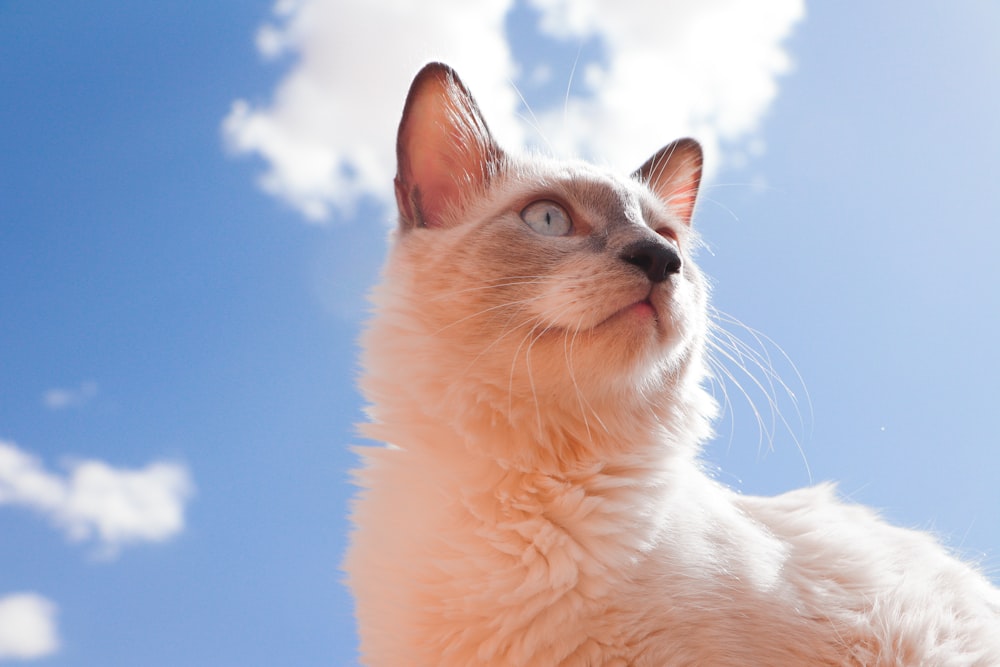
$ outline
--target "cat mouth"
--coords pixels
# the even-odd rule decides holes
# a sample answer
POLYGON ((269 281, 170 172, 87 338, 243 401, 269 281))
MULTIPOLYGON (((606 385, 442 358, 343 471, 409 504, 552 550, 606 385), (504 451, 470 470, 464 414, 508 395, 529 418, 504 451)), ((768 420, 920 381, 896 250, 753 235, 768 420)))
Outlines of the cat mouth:
POLYGON ((646 297, 630 304, 614 312, 600 324, 604 324, 620 320, 624 318, 636 318, 640 320, 651 320, 655 322, 659 320, 659 312, 648 294, 646 297))
POLYGON ((627 307, 625 312, 633 313, 642 316, 651 316, 655 318, 658 316, 658 312, 655 306, 649 298, 647 298, 639 301, 627 307))

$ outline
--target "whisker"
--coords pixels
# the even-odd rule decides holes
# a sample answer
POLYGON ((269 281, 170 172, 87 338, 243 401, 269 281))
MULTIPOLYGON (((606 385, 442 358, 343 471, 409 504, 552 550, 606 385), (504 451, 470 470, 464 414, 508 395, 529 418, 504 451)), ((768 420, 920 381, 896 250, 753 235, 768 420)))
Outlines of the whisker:
POLYGON ((727 451, 730 449, 735 438, 736 428, 736 415, 734 407, 730 397, 726 382, 720 376, 729 372, 725 367, 709 355, 706 359, 709 366, 710 373, 709 377, 710 389, 714 398, 718 398, 716 392, 717 388, 722 397, 722 402, 721 411, 723 415, 730 414, 729 433, 729 438, 727 444, 727 451))
POLYGON ((767 398, 770 408, 770 422, 767 429, 770 442, 770 448, 773 449, 773 441, 777 432, 777 413, 780 412, 777 407, 777 392, 774 378, 775 374, 771 372, 772 366, 768 365, 766 358, 757 357, 757 352, 745 343, 728 332, 723 331, 726 337, 726 342, 715 339, 713 343, 722 347, 732 353, 726 356, 744 370, 757 387, 767 398), (759 380, 756 376, 749 372, 748 363, 762 371, 763 380, 759 380))
POLYGON ((525 317, 521 323, 511 326, 519 309, 515 309, 510 315, 504 325, 499 335, 497 336, 473 358, 471 362, 466 366, 463 374, 468 372, 483 356, 497 345, 504 338, 515 331, 520 327, 526 325, 534 319, 534 316, 525 317))
MULTIPOLYGON (((568 303, 562 305, 561 309, 550 315, 553 321, 545 325, 537 335, 533 335, 525 352, 525 362, 536 410, 539 432, 542 433, 542 424, 540 404, 536 392, 533 371, 531 364, 531 352, 534 345, 547 333, 557 327, 553 322, 566 311, 574 304, 568 303)), ((532 335, 537 328, 537 325, 532 330, 532 335)))
POLYGON ((587 400, 577 380, 573 360, 573 351, 581 330, 583 315, 580 315, 572 331, 572 335, 564 337, 564 348, 569 376, 573 385, 587 434, 589 443, 593 446, 593 434, 590 427, 588 413, 594 417, 599 425, 606 433, 610 434, 609 429, 587 400))
POLYGON ((584 405, 583 397, 576 378, 572 358, 573 347, 579 330, 579 320, 574 328, 572 336, 564 336, 563 341, 563 346, 564 358, 566 362, 567 370, 575 391, 577 400, 583 420, 588 439, 592 444, 593 438, 590 429, 589 421, 587 417, 587 411, 584 405))
MULTIPOLYGON (((767 356, 768 366, 769 371, 782 389, 798 408, 800 404, 797 396, 774 369, 770 356, 766 351, 769 347, 778 351, 782 359, 791 369, 795 376, 797 384, 802 388, 809 416, 809 420, 811 424, 814 416, 812 400, 806 384, 796 364, 780 345, 770 337, 758 330, 746 324, 734 317, 713 307, 711 311, 717 319, 738 326, 752 336, 767 356)), ((805 423, 800 412, 799 417, 800 426, 805 430, 805 423)), ((757 354, 753 349, 747 346, 747 350, 757 354)))
POLYGON ((563 122, 564 128, 568 128, 569 123, 568 119, 569 113, 569 108, 572 86, 577 68, 582 55, 583 47, 583 43, 581 41, 568 78, 564 99, 563 118, 563 122))
POLYGON ((530 105, 520 89, 512 80, 509 80, 511 86, 519 98, 530 118, 521 113, 516 115, 532 128, 547 147, 549 151, 554 153, 553 147, 550 141, 545 134, 538 119, 530 105))
MULTIPOLYGON (((798 384, 802 389, 811 424, 812 418, 812 402, 801 374, 786 352, 768 336, 715 308, 709 308, 713 323, 707 341, 711 353, 708 357, 714 380, 719 383, 730 409, 729 413, 735 421, 735 414, 724 384, 731 383, 743 394, 758 424, 761 440, 758 446, 763 446, 765 437, 771 450, 780 427, 790 435, 803 462, 808 478, 812 480, 811 469, 799 434, 808 435, 799 396, 778 372, 771 351, 776 350, 785 364, 791 367, 798 384), (797 416, 798 428, 793 427, 782 409, 780 396, 786 397, 793 407, 797 416), (751 388, 763 397, 768 409, 767 421, 750 392, 751 388), (726 328, 726 324, 737 326, 751 337, 751 342, 747 342, 726 328), (744 385, 736 376, 735 367, 750 385, 744 385)), ((736 426, 731 422, 731 431, 736 426)))
MULTIPOLYGON (((718 378, 720 385, 724 385, 727 381, 736 387, 744 397, 758 425, 758 450, 764 445, 766 433, 770 449, 772 446, 774 436, 767 428, 762 415, 756 405, 751 395, 730 369, 725 364, 713 359, 712 364, 714 370, 719 374, 718 378)), ((735 432, 735 424, 731 424, 731 429, 735 432)), ((733 419, 735 422, 735 410, 732 410, 733 419)), ((729 407, 732 409, 732 402, 729 407)), ((728 401, 728 391, 726 395, 728 401)))
MULTIPOLYGON (((514 353, 512 363, 510 374, 508 390, 508 405, 509 413, 512 413, 513 407, 513 385, 518 355, 524 344, 534 337, 535 332, 542 323, 540 321, 536 321, 528 332, 522 339, 514 353)), ((538 428, 540 434, 542 430, 542 423, 540 407, 538 401, 530 361, 530 348, 533 342, 529 342, 528 347, 525 352, 525 361, 529 384, 535 407, 538 428)))
POLYGON ((472 319, 494 311, 521 306, 542 299, 544 295, 536 295, 536 296, 503 303, 488 307, 475 312, 453 321, 433 332, 431 336, 435 336, 453 327, 472 319))
POLYGON ((493 284, 484 285, 459 289, 441 293, 431 298, 434 301, 443 300, 460 295, 480 291, 487 291, 516 286, 525 285, 543 284, 551 280, 551 277, 545 276, 506 276, 495 280, 493 284))

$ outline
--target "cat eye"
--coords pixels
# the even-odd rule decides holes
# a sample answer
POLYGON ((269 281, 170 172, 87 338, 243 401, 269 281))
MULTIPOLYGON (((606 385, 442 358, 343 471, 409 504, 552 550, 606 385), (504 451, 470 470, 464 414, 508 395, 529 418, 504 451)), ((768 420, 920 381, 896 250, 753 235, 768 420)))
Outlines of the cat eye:
POLYGON ((569 234, 572 230, 572 221, 564 208, 554 202, 547 200, 540 200, 530 204, 522 210, 520 216, 531 229, 540 234, 548 236, 563 236, 569 234))

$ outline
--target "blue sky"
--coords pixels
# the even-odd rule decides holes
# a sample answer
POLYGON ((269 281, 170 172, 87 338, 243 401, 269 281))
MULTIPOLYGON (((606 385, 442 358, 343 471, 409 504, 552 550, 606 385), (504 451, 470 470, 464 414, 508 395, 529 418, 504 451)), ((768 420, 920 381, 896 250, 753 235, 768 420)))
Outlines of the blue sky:
POLYGON ((695 132, 716 164, 695 219, 708 244, 700 262, 715 282, 715 306, 775 341, 760 346, 799 401, 776 392, 781 416, 791 425, 772 428, 767 397, 742 379, 765 422, 763 431, 736 386, 727 385, 733 405, 705 456, 721 480, 748 493, 777 493, 812 481, 837 480, 844 495, 877 507, 898 524, 933 529, 960 552, 1000 572, 1000 439, 996 434, 1000 341, 1000 193, 1000 4, 986 0, 957 0, 946 8, 902 2, 837 5, 778 0, 750 20, 724 0, 703 4, 725 10, 709 20, 695 11, 648 16, 621 0, 614 15, 586 14, 557 0, 515 5, 497 2, 471 22, 446 1, 427 3, 428 33, 373 3, 299 2, 275 14, 269 2, 166 3, 0 2, 0 576, 0 624, 41 618, 45 626, 0 639, 0 662, 19 651, 37 665, 353 665, 355 644, 350 601, 336 569, 347 540, 350 452, 361 404, 353 387, 364 291, 377 277, 388 220, 393 132, 409 78, 429 56, 449 58, 479 98, 492 125, 510 145, 539 139, 518 117, 517 82, 552 142, 612 163, 642 160, 676 134, 695 132), (632 46, 652 48, 637 83, 626 76, 632 46), (303 102, 301 81, 320 83, 315 103, 303 102))

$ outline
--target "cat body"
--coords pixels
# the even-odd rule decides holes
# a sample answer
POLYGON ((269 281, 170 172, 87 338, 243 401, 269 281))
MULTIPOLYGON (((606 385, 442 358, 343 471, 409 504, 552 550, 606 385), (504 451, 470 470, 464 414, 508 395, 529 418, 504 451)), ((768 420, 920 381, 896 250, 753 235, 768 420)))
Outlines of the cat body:
POLYGON ((971 567, 951 557, 927 535, 888 526, 868 509, 843 503, 827 485, 769 498, 741 496, 706 475, 697 457, 717 408, 705 387, 708 288, 691 255, 697 239, 690 226, 701 173, 701 153, 695 141, 681 139, 658 152, 629 178, 620 178, 587 164, 509 155, 497 146, 470 94, 449 68, 432 63, 415 78, 400 125, 396 191, 400 220, 380 284, 373 293, 374 316, 364 336, 362 389, 370 403, 366 435, 387 445, 364 448, 353 520, 357 526, 344 568, 356 599, 363 662, 394 667, 497 666, 864 665, 1000 665, 1000 592, 971 567))

